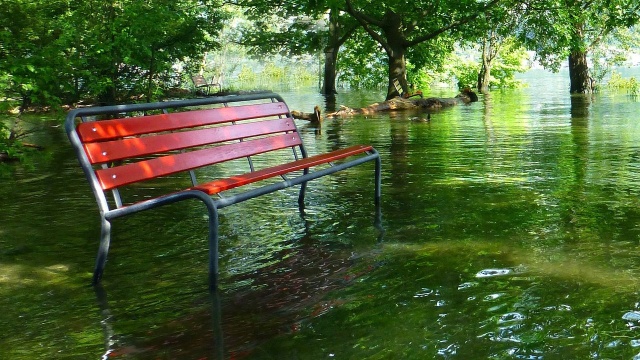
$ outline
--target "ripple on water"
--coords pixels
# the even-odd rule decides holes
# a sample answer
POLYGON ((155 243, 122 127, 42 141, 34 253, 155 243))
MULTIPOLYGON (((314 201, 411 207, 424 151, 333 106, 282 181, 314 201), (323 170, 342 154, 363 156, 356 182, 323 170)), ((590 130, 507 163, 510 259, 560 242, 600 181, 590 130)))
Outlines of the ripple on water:
POLYGON ((510 323, 522 321, 523 320, 527 318, 522 314, 517 312, 511 312, 501 315, 498 320, 498 324, 510 323))
POLYGON ((628 321, 632 321, 636 322, 640 321, 640 312, 636 311, 628 311, 630 312, 626 312, 622 317, 622 319, 628 321))
POLYGON ((434 294, 435 293, 434 290, 427 288, 422 288, 422 289, 412 297, 417 298, 421 298, 430 296, 434 294))
POLYGON ((512 357, 516 359, 537 360, 541 360, 544 358, 543 357, 540 351, 534 351, 534 354, 523 354, 524 350, 517 348, 512 348, 507 351, 507 354, 512 357))
POLYGON ((458 290, 464 290, 472 288, 477 286, 479 284, 476 282, 466 282, 459 285, 458 286, 458 290))
POLYGON ((505 294, 503 293, 493 293, 495 294, 490 294, 485 296, 484 299, 484 301, 492 301, 497 299, 503 296, 505 294))
POLYGON ((504 276, 509 275, 513 273, 513 269, 486 269, 479 271, 476 275, 477 278, 486 278, 500 276, 504 276))

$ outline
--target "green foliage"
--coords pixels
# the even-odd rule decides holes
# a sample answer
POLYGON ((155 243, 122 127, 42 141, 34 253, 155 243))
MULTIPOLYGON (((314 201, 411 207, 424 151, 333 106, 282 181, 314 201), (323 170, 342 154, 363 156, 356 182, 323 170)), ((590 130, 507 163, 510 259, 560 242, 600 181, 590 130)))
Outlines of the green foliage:
POLYGON ((280 68, 276 66, 273 62, 268 62, 263 70, 263 76, 264 76, 269 79, 276 81, 280 81, 284 79, 287 75, 287 71, 283 68, 280 68))
POLYGON ((480 67, 478 63, 474 61, 468 60, 459 59, 457 60, 453 69, 453 74, 457 80, 457 85, 459 89, 462 89, 468 87, 473 89, 477 83, 478 79, 478 74, 480 67))
POLYGON ((638 96, 640 93, 640 84, 635 77, 623 78, 621 74, 615 71, 613 71, 609 80, 607 83, 607 87, 611 89, 622 90, 626 90, 630 95, 634 96, 638 96))
POLYGON ((244 82, 249 82, 257 80, 257 76, 253 70, 249 67, 245 65, 243 65, 238 75, 238 80, 244 82))
POLYGON ((362 32, 358 32, 345 43, 338 61, 339 76, 337 85, 355 89, 369 89, 382 88, 387 86, 387 60, 383 53, 377 51, 376 43, 362 32))
POLYGON ((268 54, 277 54, 287 56, 308 54, 317 52, 325 46, 327 29, 322 18, 329 5, 321 2, 300 1, 296 0, 283 2, 260 1, 238 2, 242 11, 241 17, 247 20, 238 22, 238 41, 249 49, 252 55, 261 57, 268 54))
POLYGON ((527 64, 526 66, 526 61, 529 57, 525 49, 512 38, 508 38, 502 45, 502 49, 494 61, 491 72, 492 78, 490 84, 491 87, 502 88, 513 88, 518 87, 522 84, 514 78, 517 73, 522 73, 529 69, 527 64))
POLYGON ((216 46, 214 39, 221 27, 224 15, 215 3, 196 0, 135 0, 113 1, 86 0, 72 1, 64 0, 27 2, 20 0, 6 0, 0 19, 0 23, 9 25, 0 28, 0 60, 1 85, 9 96, 22 98, 25 105, 32 103, 51 105, 74 102, 84 98, 94 99, 105 104, 131 100, 133 96, 144 94, 147 100, 157 97, 172 72, 172 65, 177 61, 199 56, 206 50, 216 46))
POLYGON ((554 0, 537 0, 534 6, 529 6, 521 10, 525 15, 517 31, 518 36, 528 49, 535 51, 537 59, 544 66, 556 71, 567 58, 571 52, 590 52, 604 40, 606 35, 621 29, 628 28, 637 23, 640 16, 640 4, 635 0, 597 0, 588 2, 582 1, 558 2, 554 0))
POLYGON ((640 46, 640 31, 634 28, 624 29, 619 28, 608 34, 599 46, 595 47, 591 55, 593 66, 591 70, 591 74, 597 84, 601 84, 610 73, 613 77, 615 74, 614 67, 621 66, 627 61, 627 55, 631 50, 636 49, 640 46))

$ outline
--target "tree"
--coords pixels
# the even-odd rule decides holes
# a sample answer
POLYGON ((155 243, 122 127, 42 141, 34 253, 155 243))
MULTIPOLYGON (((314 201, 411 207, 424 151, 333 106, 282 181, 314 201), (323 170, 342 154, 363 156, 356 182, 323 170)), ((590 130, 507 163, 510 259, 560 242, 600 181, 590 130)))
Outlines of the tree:
POLYGON ((457 37, 462 38, 478 30, 473 26, 463 27, 498 4, 499 0, 484 1, 466 0, 441 2, 424 0, 408 2, 402 1, 389 1, 364 4, 346 0, 346 11, 357 19, 366 31, 386 52, 388 59, 388 83, 387 100, 398 95, 393 83, 393 79, 398 79, 403 89, 408 92, 407 73, 407 56, 411 50, 445 36, 451 37, 445 42, 450 45, 444 49, 432 45, 428 50, 424 48, 413 52, 412 57, 416 66, 423 65, 428 58, 442 57, 450 51, 457 37))
POLYGON ((518 25, 521 21, 522 14, 526 7, 524 4, 517 2, 512 5, 507 7, 495 7, 491 14, 491 18, 485 17, 484 20, 485 31, 481 43, 481 53, 480 68, 477 79, 477 90, 483 93, 487 93, 490 87, 492 78, 491 73, 494 63, 499 57, 501 52, 505 50, 511 55, 518 50, 518 46, 513 41, 513 34, 518 25))
POLYGON ((589 70, 588 55, 609 35, 617 28, 628 28, 637 23, 640 16, 640 3, 636 0, 533 0, 527 3, 527 13, 518 31, 521 39, 528 48, 535 51, 537 58, 543 66, 556 70, 564 60, 568 60, 571 93, 584 93, 592 91, 594 87, 594 80, 589 70))
POLYGON ((336 82, 338 58, 338 54, 341 46, 348 40, 349 40, 358 26, 344 17, 346 16, 335 6, 329 10, 328 35, 326 45, 324 49, 325 58, 324 77, 322 93, 328 95, 337 93, 336 88, 336 82))
POLYGON ((322 94, 332 95, 336 93, 336 82, 338 58, 340 48, 352 35, 359 25, 351 18, 339 9, 340 1, 335 0, 317 1, 260 1, 246 0, 232 2, 237 6, 244 9, 244 14, 251 22, 250 26, 243 27, 240 43, 251 48, 253 53, 262 55, 275 53, 288 56, 297 56, 305 54, 315 54, 321 51, 324 53, 324 64, 322 94))
POLYGON ((81 68, 81 82, 87 84, 90 93, 95 94, 101 103, 113 103, 143 94, 147 100, 151 100, 172 73, 171 66, 190 57, 198 58, 206 51, 217 46, 215 38, 222 27, 222 21, 225 15, 215 2, 192 0, 135 0, 121 1, 85 0, 68 16, 67 41, 68 56, 77 60, 81 68))
POLYGON ((0 13, 0 76, 5 93, 21 100, 21 108, 26 108, 34 101, 44 103, 59 102, 59 93, 65 90, 64 82, 60 83, 56 82, 65 66, 65 59, 60 52, 60 48, 57 42, 61 35, 59 19, 67 12, 69 4, 63 0, 52 1, 42 0, 31 1, 17 0, 5 0, 2 5, 3 9, 0 13))

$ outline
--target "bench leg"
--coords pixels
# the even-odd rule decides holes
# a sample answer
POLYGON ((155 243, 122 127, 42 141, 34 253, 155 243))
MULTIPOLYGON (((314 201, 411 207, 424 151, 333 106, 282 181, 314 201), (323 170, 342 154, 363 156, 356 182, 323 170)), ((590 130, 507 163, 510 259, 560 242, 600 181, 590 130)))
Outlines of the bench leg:
POLYGON ((380 157, 379 157, 375 159, 375 204, 376 208, 380 208, 381 194, 381 161, 380 157))
POLYGON ((218 282, 218 275, 219 267, 218 269, 219 253, 218 228, 218 209, 213 205, 209 205, 207 206, 209 213, 209 289, 214 292, 217 288, 218 282))
POLYGON ((378 228, 379 233, 378 242, 381 242, 385 231, 382 225, 381 200, 381 161, 380 157, 375 159, 375 196, 374 198, 375 208, 374 227, 378 228))
POLYGON ((302 211, 305 207, 305 202, 304 204, 306 191, 307 183, 308 182, 305 182, 301 183, 301 185, 298 200, 299 209, 302 211))
POLYGON ((96 260, 95 268, 93 278, 92 285, 97 285, 101 280, 106 262, 110 244, 110 238, 111 224, 106 218, 102 218, 101 236, 99 248, 98 253, 96 260))

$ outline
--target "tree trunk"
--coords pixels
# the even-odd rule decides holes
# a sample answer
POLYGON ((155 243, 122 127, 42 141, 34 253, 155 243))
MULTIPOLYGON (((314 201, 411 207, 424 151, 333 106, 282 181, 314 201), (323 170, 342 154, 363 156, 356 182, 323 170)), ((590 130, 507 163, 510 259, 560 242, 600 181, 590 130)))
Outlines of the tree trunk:
POLYGON ((485 40, 483 44, 482 55, 482 63, 480 71, 478 75, 478 80, 477 87, 478 91, 484 94, 489 92, 490 81, 491 65, 490 51, 491 41, 485 40))
POLYGON ((404 53, 405 49, 401 47, 397 48, 388 53, 389 69, 388 73, 389 75, 389 79, 387 95, 386 100, 392 99, 392 98, 400 96, 394 85, 393 80, 396 79, 398 80, 404 92, 408 94, 408 85, 406 77, 406 63, 404 53))
POLYGON ((396 97, 400 95, 394 85, 393 80, 397 78, 404 92, 408 94, 409 90, 407 82, 406 63, 405 57, 406 51, 405 37, 403 32, 402 19, 399 15, 392 11, 388 10, 383 17, 383 22, 384 26, 381 28, 385 35, 387 44, 384 46, 388 57, 388 88, 386 100, 396 97))
POLYGON ((570 87, 570 93, 588 93, 592 91, 592 80, 589 74, 589 70, 587 62, 587 54, 583 51, 573 51, 569 56, 569 65, 570 87))
POLYGON ((333 10, 331 10, 329 16, 329 36, 328 43, 324 51, 325 55, 324 74, 324 79, 322 87, 322 94, 329 95, 337 94, 336 87, 337 61, 340 42, 339 26, 337 13, 333 10))
POLYGON ((337 66, 336 68, 338 54, 335 48, 330 50, 328 46, 325 51, 324 78, 322 88, 322 94, 327 95, 332 95, 337 93, 336 86, 336 80, 337 66))
POLYGON ((392 98, 400 96, 400 94, 395 87, 393 80, 397 78, 402 88, 404 93, 408 93, 408 83, 406 77, 406 69, 405 64, 404 57, 396 58, 389 56, 389 81, 387 95, 386 100, 392 99, 392 98))

